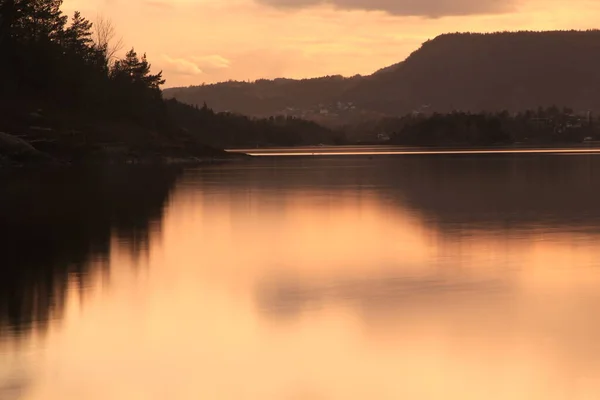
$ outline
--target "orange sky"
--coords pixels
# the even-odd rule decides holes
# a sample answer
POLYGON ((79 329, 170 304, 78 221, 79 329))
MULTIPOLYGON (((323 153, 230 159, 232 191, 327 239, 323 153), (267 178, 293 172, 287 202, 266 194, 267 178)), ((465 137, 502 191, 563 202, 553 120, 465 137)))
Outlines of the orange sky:
POLYGON ((230 79, 239 80, 282 77, 302 78, 334 74, 368 74, 382 67, 401 61, 424 41, 445 32, 472 31, 571 29, 597 28, 600 20, 600 2, 596 0, 426 0, 64 0, 64 11, 81 10, 91 21, 99 14, 112 19, 127 47, 135 46, 137 52, 146 52, 155 69, 163 69, 167 87, 217 82, 230 79))

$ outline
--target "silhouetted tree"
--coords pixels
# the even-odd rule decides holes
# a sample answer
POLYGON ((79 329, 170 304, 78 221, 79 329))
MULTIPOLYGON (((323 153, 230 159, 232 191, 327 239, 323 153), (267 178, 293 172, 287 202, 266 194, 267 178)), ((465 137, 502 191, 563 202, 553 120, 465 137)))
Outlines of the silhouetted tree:
POLYGON ((162 77, 162 71, 155 75, 150 74, 150 65, 147 60, 146 53, 140 59, 134 49, 131 49, 126 55, 124 59, 117 61, 111 71, 111 78, 117 80, 126 80, 135 85, 137 85, 147 89, 158 90, 160 86, 166 82, 162 77))
POLYGON ((66 50, 72 52, 85 60, 96 50, 93 46, 92 33, 92 23, 86 19, 82 17, 80 12, 75 12, 69 27, 65 29, 62 38, 62 42, 66 50))
POLYGON ((164 113, 156 112, 163 108, 160 87, 165 82, 161 73, 151 74, 151 66, 145 54, 140 58, 133 49, 121 60, 111 61, 118 43, 110 44, 114 37, 114 29, 108 21, 102 19, 98 28, 76 11, 70 21, 61 11, 62 0, 1 0, 0 5, 0 105, 14 103, 15 98, 25 99, 28 104, 49 103, 55 106, 66 105, 70 108, 103 115, 134 119, 154 126, 166 120, 164 113))
POLYGON ((122 49, 123 45, 123 38, 116 39, 116 30, 113 24, 109 19, 99 16, 96 20, 94 25, 94 43, 96 48, 102 52, 107 65, 112 65, 116 57, 116 53, 122 49))

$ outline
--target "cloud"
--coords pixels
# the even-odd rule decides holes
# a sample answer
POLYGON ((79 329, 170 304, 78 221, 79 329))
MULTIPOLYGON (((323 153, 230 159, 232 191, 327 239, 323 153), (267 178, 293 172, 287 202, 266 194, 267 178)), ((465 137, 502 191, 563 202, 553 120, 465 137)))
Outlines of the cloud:
POLYGON ((217 70, 226 69, 230 67, 230 61, 224 57, 217 55, 213 55, 185 58, 174 58, 167 55, 162 55, 162 65, 165 71, 174 74, 190 76, 195 76, 211 72, 217 70))
POLYGON ((172 58, 167 55, 163 55, 163 60, 164 70, 171 73, 182 75, 194 76, 203 74, 204 71, 195 63, 189 60, 181 58, 172 58))
POLYGON ((225 69, 229 68, 231 63, 228 59, 219 55, 207 55, 209 56, 195 57, 190 58, 197 64, 207 71, 225 69))
POLYGON ((295 9, 321 5, 331 5, 340 9, 352 10, 383 11, 394 15, 411 16, 423 16, 432 18, 436 18, 446 16, 451 16, 504 13, 514 9, 514 0, 256 0, 257 2, 274 7, 286 9, 295 9))

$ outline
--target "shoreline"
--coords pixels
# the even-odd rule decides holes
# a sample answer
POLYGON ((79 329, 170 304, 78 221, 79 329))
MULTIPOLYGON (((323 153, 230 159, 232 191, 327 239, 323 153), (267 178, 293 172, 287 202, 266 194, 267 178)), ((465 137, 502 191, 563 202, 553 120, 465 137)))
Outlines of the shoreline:
POLYGON ((235 154, 247 154, 254 157, 312 157, 375 156, 391 156, 395 155, 432 156, 436 155, 457 156, 463 155, 468 156, 523 155, 563 154, 568 155, 600 155, 600 146, 538 146, 516 147, 512 146, 462 147, 414 147, 382 145, 378 146, 348 146, 279 148, 245 149, 229 149, 225 151, 235 154))
POLYGON ((193 142, 182 141, 159 143, 116 143, 104 142, 78 143, 74 144, 56 139, 51 142, 47 141, 39 141, 43 143, 51 143, 53 147, 45 148, 39 148, 36 141, 28 141, 18 135, 0 132, 0 169, 56 166, 67 167, 94 165, 203 165, 246 159, 250 156, 244 153, 230 153, 223 150, 193 142))

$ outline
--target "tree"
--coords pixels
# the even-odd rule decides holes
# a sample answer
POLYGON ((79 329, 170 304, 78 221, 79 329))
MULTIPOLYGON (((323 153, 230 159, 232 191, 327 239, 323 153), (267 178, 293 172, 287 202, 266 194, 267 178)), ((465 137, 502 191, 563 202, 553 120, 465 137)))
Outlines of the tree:
POLYGON ((23 97, 34 103, 50 103, 104 114, 116 114, 124 118, 155 120, 162 118, 160 114, 162 96, 159 87, 165 82, 161 73, 151 74, 151 66, 145 54, 140 58, 132 48, 123 60, 112 61, 123 41, 115 41, 115 29, 110 21, 99 17, 96 26, 76 11, 70 21, 61 11, 62 0, 0 0, 0 106, 9 105, 15 97, 23 97))
POLYGON ((81 12, 75 12, 70 26, 64 31, 63 38, 63 45, 69 50, 84 58, 88 58, 90 55, 90 51, 93 50, 92 29, 93 24, 89 21, 81 16, 81 12))
POLYGON ((59 39, 67 22, 67 17, 63 15, 60 9, 63 0, 9 0, 6 6, 11 16, 8 23, 14 35, 21 40, 31 42, 55 41, 59 39))
POLYGON ((140 60, 133 47, 126 55, 124 59, 116 61, 111 73, 113 78, 119 80, 127 80, 134 84, 140 85, 148 89, 159 90, 160 86, 166 82, 162 77, 162 71, 155 75, 150 73, 151 67, 145 53, 140 60))
POLYGON ((13 0, 4 0, 0 5, 0 49, 1 49, 10 31, 11 26, 13 24, 18 12, 17 3, 13 0))
POLYGON ((106 61, 109 65, 113 63, 116 57, 116 53, 120 51, 123 47, 123 38, 115 39, 116 31, 113 22, 101 16, 98 16, 95 23, 94 30, 94 38, 93 38, 95 46, 98 50, 102 52, 106 61))

